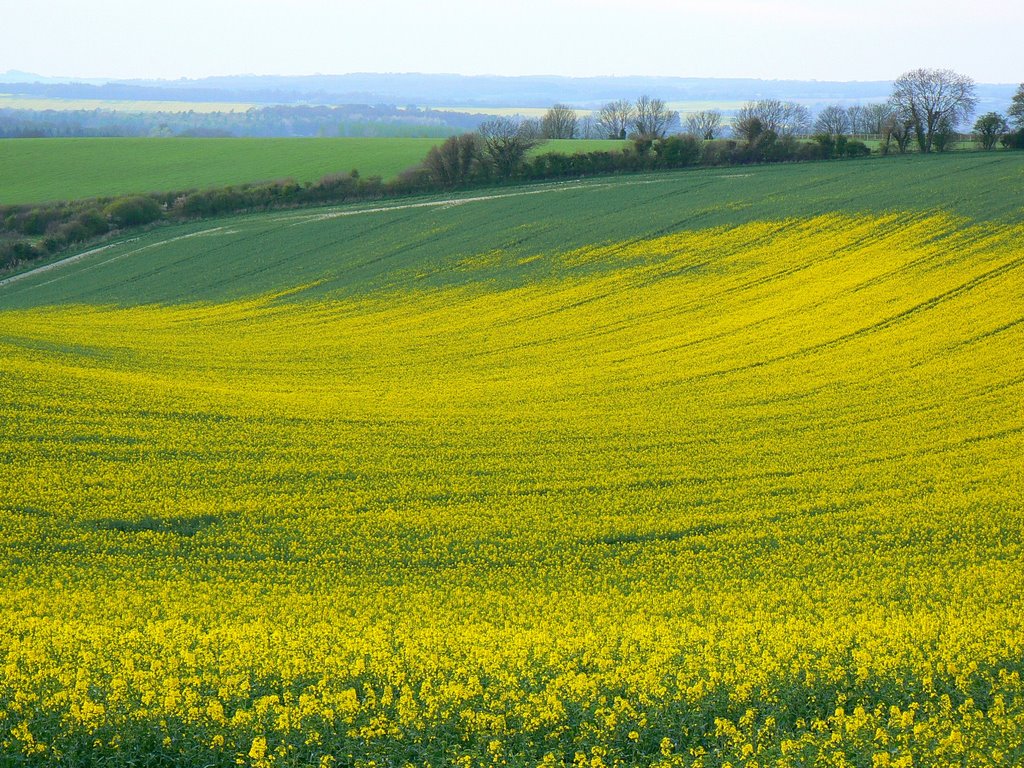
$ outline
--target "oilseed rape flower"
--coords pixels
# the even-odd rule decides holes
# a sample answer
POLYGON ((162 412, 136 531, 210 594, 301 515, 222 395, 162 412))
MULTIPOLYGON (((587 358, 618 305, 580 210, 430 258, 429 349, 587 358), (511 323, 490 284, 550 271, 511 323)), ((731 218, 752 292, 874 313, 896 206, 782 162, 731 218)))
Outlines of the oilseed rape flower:
MULTIPOLYGON (((1010 765, 1024 762, 1024 583, 1022 533, 1024 228, 1015 223, 980 225, 938 213, 825 216, 674 233, 538 256, 552 276, 529 284, 478 283, 311 298, 288 292, 216 303, 127 306, 64 305, 0 312, 0 754, 19 764, 139 764, 151 758, 179 765, 495 766, 1010 765)), ((500 254, 452 258, 462 272, 487 268, 500 254)))

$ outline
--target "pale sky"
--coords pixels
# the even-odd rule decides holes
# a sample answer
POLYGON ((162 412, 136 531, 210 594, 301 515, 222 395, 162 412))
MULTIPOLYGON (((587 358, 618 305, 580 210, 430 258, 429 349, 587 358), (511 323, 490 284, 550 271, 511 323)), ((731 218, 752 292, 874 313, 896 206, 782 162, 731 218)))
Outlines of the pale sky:
POLYGON ((358 2, 319 0, 0 0, 0 72, 13 69, 53 76, 172 79, 234 74, 341 74, 353 72, 411 72, 513 75, 657 75, 691 77, 749 77, 766 79, 889 80, 914 67, 949 67, 983 82, 1014 83, 1024 81, 1024 1, 1000 0, 966 5, 945 0, 728 0, 491 0, 365 0, 358 2))

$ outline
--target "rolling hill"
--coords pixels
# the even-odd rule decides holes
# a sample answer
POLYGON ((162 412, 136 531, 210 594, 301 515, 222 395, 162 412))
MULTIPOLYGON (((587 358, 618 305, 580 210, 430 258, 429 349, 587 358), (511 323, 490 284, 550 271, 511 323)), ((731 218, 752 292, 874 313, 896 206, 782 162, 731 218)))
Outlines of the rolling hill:
POLYGON ((476 765, 828 765, 1013 764, 1024 759, 1024 577, 1022 561, 1024 266, 1021 184, 1024 159, 1010 153, 698 171, 523 187, 370 206, 283 212, 159 228, 0 285, 0 453, 5 481, 0 501, 0 741, 19 761, 129 764, 157 753, 165 764, 476 765))

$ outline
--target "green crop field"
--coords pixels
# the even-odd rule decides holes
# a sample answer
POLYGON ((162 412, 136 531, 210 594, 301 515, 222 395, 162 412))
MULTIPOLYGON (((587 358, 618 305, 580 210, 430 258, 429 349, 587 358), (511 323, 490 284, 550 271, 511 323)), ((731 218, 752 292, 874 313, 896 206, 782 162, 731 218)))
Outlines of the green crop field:
MULTIPOLYGON (((19 204, 137 193, 209 188, 292 177, 299 182, 316 180, 330 173, 349 173, 354 167, 364 176, 378 175, 386 179, 420 163, 431 147, 441 142, 436 139, 378 138, 282 139, 81 138, 77 139, 0 139, 0 204, 19 204)), ((551 141, 536 150, 570 152, 622 146, 620 142, 599 141, 551 141)))
MULTIPOLYGON (((316 281, 313 293, 365 291, 392 285, 397 273, 421 287, 467 278, 461 270, 445 270, 444 265, 482 253, 503 252, 499 267, 536 254, 627 237, 653 237, 663 233, 846 211, 851 214, 943 210, 974 219, 1011 219, 1024 211, 1024 154, 876 158, 870 160, 698 170, 457 194, 452 199, 483 197, 488 199, 462 206, 416 200, 413 208, 401 201, 362 207, 395 209, 387 215, 358 215, 359 207, 229 218, 157 230, 108 247, 101 254, 56 273, 25 280, 0 292, 0 307, 31 305, 49 301, 115 303, 211 301, 238 298, 316 281)), ((548 266, 540 259, 512 269, 495 269, 487 279, 518 282, 535 278, 548 266)))
POLYGON ((498 189, 355 206, 274 212, 154 228, 0 284, 0 765, 507 768, 892 768, 1024 765, 1024 152, 683 171, 498 189))

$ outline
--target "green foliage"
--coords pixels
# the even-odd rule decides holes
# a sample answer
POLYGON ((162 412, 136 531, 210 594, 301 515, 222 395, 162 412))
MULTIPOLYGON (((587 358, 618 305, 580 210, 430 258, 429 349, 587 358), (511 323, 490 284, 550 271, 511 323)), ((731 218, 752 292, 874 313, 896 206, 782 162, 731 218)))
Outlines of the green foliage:
POLYGON ((696 165, 699 161, 701 154, 701 142, 693 136, 683 135, 668 136, 655 144, 656 165, 660 168, 678 168, 696 165))
POLYGON ((974 125, 974 131, 979 145, 986 151, 994 149, 997 143, 1009 129, 1006 119, 1000 114, 996 112, 990 112, 978 118, 974 125))
POLYGON ((860 158, 869 156, 871 152, 870 148, 863 142, 859 140, 852 139, 845 142, 844 154, 846 158, 860 158))
POLYGON ((42 255, 39 250, 29 243, 21 240, 0 240, 0 270, 12 269, 26 262, 32 261, 38 258, 42 255))
POLYGON ((151 198, 142 196, 133 196, 115 201, 105 208, 104 213, 116 227, 128 227, 144 225, 157 220, 161 215, 161 209, 157 202, 151 198))
POLYGON ((1019 130, 1024 130, 1024 83, 1022 83, 1016 91, 1012 99, 1011 105, 1008 111, 1008 117, 1012 125, 1019 130))
POLYGON ((1007 134, 1002 138, 1001 143, 1006 149, 1024 149, 1024 127, 1015 132, 1007 134))
POLYGON ((951 121, 945 117, 939 120, 932 137, 932 149, 940 153, 949 151, 955 146, 959 139, 955 127, 951 121))

